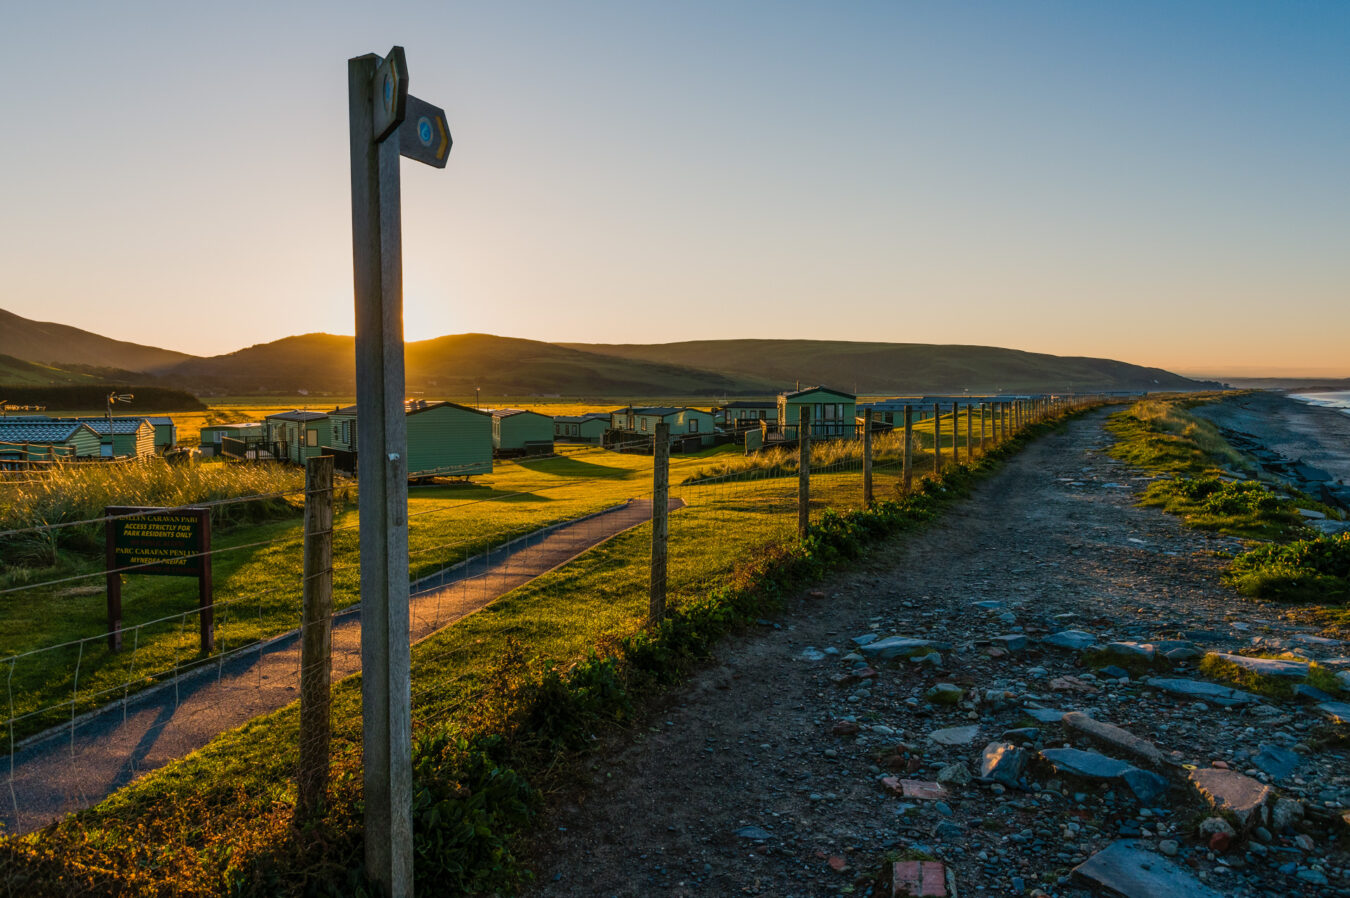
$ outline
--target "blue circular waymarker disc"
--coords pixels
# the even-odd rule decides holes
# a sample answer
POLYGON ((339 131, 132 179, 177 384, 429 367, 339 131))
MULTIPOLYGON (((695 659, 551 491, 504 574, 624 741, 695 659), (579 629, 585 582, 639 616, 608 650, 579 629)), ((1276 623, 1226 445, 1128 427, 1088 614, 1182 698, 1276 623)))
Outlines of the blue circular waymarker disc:
POLYGON ((418 136, 421 142, 424 146, 428 146, 432 143, 433 131, 431 121, 425 117, 421 117, 418 122, 417 129, 418 136))
POLYGON ((384 97, 384 102, 386 106, 391 106, 393 100, 394 80, 392 76, 387 74, 384 79, 383 89, 384 97))

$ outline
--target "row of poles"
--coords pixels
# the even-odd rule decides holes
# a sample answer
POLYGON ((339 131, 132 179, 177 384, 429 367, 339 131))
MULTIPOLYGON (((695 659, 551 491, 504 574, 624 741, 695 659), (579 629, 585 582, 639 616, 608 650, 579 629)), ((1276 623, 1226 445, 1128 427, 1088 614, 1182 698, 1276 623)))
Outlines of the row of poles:
MULTIPOLYGON (((1096 397, 1044 397, 1016 400, 950 404, 951 460, 954 465, 962 461, 962 446, 959 437, 963 408, 965 420, 964 463, 972 464, 977 452, 981 454, 1011 438, 1031 424, 1048 420, 1096 401, 1096 397), (979 419, 977 443, 974 419, 978 408, 979 419)), ((669 424, 657 424, 654 439, 652 534, 649 611, 649 620, 655 624, 665 618, 667 580, 669 479, 669 424)), ((810 527, 811 407, 802 406, 798 423, 798 537, 806 537, 810 527)), ((862 419, 862 487, 864 507, 871 508, 875 501, 872 472, 872 440, 874 429, 874 409, 865 409, 862 419)), ((903 492, 908 493, 913 490, 916 406, 906 404, 903 409, 903 449, 902 474, 903 492)), ((944 468, 942 403, 933 403, 934 476, 939 476, 944 468)))
MULTIPOLYGON (((307 459, 303 548, 303 595, 301 628, 300 715, 297 820, 308 820, 320 813, 326 798, 331 737, 332 620, 333 588, 334 459, 329 455, 307 459)), ((951 463, 973 463, 976 456, 1010 439, 1030 424, 1050 419, 1095 401, 1088 397, 1051 398, 952 404, 949 413, 949 451, 944 453, 943 407, 933 404, 934 475, 941 475, 949 454, 951 463), (959 438, 964 416, 965 444, 959 438)), ((655 625, 666 617, 670 482, 670 425, 663 423, 656 426, 653 444, 652 535, 650 563, 649 619, 655 625)), ((810 527, 811 408, 802 407, 798 424, 798 534, 805 537, 810 527)), ((905 493, 913 489, 916 406, 906 405, 903 411, 903 457, 902 482, 905 493)), ((864 411, 862 430, 862 489, 864 506, 873 506, 872 449, 874 410, 864 411)))

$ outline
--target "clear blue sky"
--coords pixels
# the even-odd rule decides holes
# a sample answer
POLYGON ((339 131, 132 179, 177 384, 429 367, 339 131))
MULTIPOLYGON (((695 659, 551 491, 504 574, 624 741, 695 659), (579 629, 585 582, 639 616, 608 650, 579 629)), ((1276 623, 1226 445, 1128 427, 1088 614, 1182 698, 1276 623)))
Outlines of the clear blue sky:
POLYGON ((1350 372, 1350 4, 1290 2, 1035 3, 541 2, 527 3, 31 3, 6 10, 0 185, 0 308, 128 339, 207 355, 306 331, 352 332, 345 59, 405 45, 415 94, 446 107, 456 142, 446 171, 404 164, 405 287, 409 338, 477 331, 548 340, 642 342, 731 337, 808 337, 997 345, 1062 354, 1107 356, 1188 371, 1350 372))

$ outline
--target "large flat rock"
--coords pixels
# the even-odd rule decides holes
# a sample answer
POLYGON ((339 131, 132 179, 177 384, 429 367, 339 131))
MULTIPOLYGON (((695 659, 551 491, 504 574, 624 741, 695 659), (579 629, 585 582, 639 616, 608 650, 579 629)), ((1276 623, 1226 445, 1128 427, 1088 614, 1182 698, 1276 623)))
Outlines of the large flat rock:
POLYGON ((1155 678, 1145 678, 1144 683, 1153 688, 1173 694, 1204 701, 1223 706, 1240 706, 1260 702, 1259 696, 1210 682, 1176 678, 1155 678))
POLYGON ((954 746, 968 744, 974 740, 979 731, 979 725, 972 725, 940 729, 929 733, 929 739, 943 745, 954 746))
POLYGON ((921 650, 927 649, 948 650, 951 644, 924 639, 901 636, 892 636, 859 646, 858 651, 866 657, 877 660, 888 660, 907 657, 921 650))
POLYGON ((1234 770, 1220 769, 1198 769, 1191 772, 1189 779, 1200 794, 1216 811, 1230 813, 1245 826, 1253 826, 1261 821, 1263 810, 1274 794, 1272 789, 1256 780, 1234 770))
POLYGON ((1331 701, 1322 703, 1317 705, 1317 709, 1327 716, 1335 723, 1343 725, 1350 724, 1350 703, 1344 702, 1331 701))
POLYGON ((1074 711, 1064 715, 1062 722, 1066 728, 1083 734, 1093 741, 1106 747, 1126 753, 1153 766, 1161 766, 1164 762, 1163 752, 1152 743, 1114 725, 1096 720, 1083 713, 1074 711))
POLYGON ((1079 630, 1070 629, 1062 631, 1043 637, 1040 641, 1046 645, 1073 651, 1081 651, 1096 643, 1096 639, 1092 634, 1079 630))
POLYGON ((1041 756, 1052 764, 1058 772, 1073 775, 1087 779, 1110 780, 1118 779, 1127 771, 1133 769, 1129 763, 1092 752, 1071 748, 1042 749, 1041 756))
POLYGON ((1221 894, 1202 883, 1188 871, 1159 854, 1140 848, 1134 842, 1123 840, 1113 843, 1074 869, 1074 876, 1087 883, 1106 890, 1107 894, 1133 898, 1224 898, 1221 894))
POLYGON ((1263 676, 1303 680, 1308 676, 1309 662, 1301 661, 1259 658, 1223 653, 1211 652, 1205 657, 1217 659, 1263 676))

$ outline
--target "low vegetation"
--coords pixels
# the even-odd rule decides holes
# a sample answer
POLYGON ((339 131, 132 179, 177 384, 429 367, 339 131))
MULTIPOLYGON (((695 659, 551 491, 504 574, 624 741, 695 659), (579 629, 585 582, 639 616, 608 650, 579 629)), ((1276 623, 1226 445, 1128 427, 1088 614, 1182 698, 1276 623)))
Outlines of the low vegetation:
MULTIPOLYGON (((1315 663, 1309 663, 1308 676, 1302 680, 1285 676, 1274 676, 1257 672, 1212 654, 1207 656, 1200 662, 1199 669, 1208 676, 1242 690, 1276 698, 1286 699, 1293 696, 1294 688, 1301 681, 1335 697, 1343 691, 1333 672, 1315 663)), ((1250 656, 1274 660, 1283 660, 1303 662, 1307 660, 1300 655, 1288 653, 1269 653, 1250 656)))
MULTIPOLYGON (((530 824, 540 791, 556 786, 568 760, 591 749, 600 735, 627 724, 640 704, 706 658, 715 640, 777 608, 786 594, 863 552, 879 537, 924 524, 948 501, 968 492, 976 476, 1045 428, 1040 424, 971 467, 954 465, 939 479, 924 478, 911 495, 893 493, 870 509, 856 508, 857 476, 821 477, 825 501, 850 499, 853 508, 821 512, 805 539, 789 536, 793 518, 766 510, 775 496, 768 481, 696 487, 682 491, 691 504, 671 517, 670 617, 656 627, 645 623, 649 527, 628 531, 416 645, 413 651, 415 876, 449 894, 509 891, 528 876, 517 856, 520 835, 530 824)), ((359 677, 351 677, 334 687, 333 781, 323 819, 292 823, 298 708, 293 705, 221 736, 204 749, 142 778, 106 801, 37 832, 0 842, 0 880, 11 893, 30 895, 362 895, 359 677)))
POLYGON ((1141 401, 1113 416, 1107 428, 1118 438, 1110 454, 1146 470, 1167 475, 1150 485, 1141 496, 1141 504, 1156 506, 1181 517, 1188 525, 1263 542, 1238 555, 1225 576, 1226 582, 1249 596, 1280 601, 1337 604, 1350 603, 1350 533, 1334 536, 1316 535, 1305 523, 1298 509, 1312 507, 1335 518, 1337 512, 1292 490, 1259 481, 1235 479, 1233 472, 1254 470, 1249 460, 1225 442, 1213 424, 1186 411, 1199 399, 1174 399, 1141 401))
POLYGON ((1236 557, 1227 575, 1228 582, 1244 594, 1265 599, 1294 602, 1324 602, 1341 604, 1350 603, 1350 533, 1344 532, 1337 535, 1297 540, 1288 544, 1259 546, 1236 557))
POLYGON ((1150 485, 1141 496, 1141 504, 1160 507, 1166 511, 1180 516, 1191 526, 1237 536, 1261 539, 1285 539, 1307 533, 1296 504, 1289 498, 1278 494, 1265 484, 1254 481, 1231 481, 1209 475, 1193 478, 1176 478, 1160 480, 1150 485))

